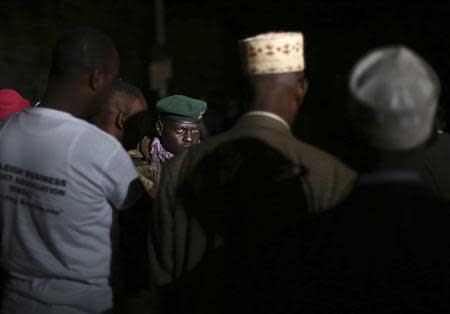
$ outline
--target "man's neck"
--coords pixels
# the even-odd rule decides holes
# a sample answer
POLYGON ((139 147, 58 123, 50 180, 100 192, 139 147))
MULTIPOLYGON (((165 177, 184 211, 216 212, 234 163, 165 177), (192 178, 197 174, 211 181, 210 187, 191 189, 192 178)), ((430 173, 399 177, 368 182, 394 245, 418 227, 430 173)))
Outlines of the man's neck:
POLYGON ((417 168, 423 158, 424 151, 423 146, 415 149, 406 151, 397 152, 372 150, 366 157, 366 161, 362 167, 361 171, 381 171, 404 170, 413 170, 417 168))
POLYGON ((109 134, 115 138, 120 142, 122 142, 122 134, 115 126, 111 121, 111 123, 105 122, 107 123, 95 123, 91 121, 89 121, 103 131, 109 134))
POLYGON ((254 115, 255 116, 263 116, 268 117, 274 120, 278 121, 282 124, 288 129, 290 129, 290 126, 285 119, 284 119, 280 116, 272 112, 261 110, 251 110, 247 112, 246 115, 250 116, 254 115))
POLYGON ((85 109, 86 107, 86 103, 80 95, 80 93, 57 88, 49 88, 43 98, 40 104, 41 107, 45 107, 66 112, 78 118, 84 119, 88 119, 88 117, 85 109))
POLYGON ((282 109, 283 109, 283 107, 282 103, 278 102, 258 101, 260 102, 252 102, 249 107, 249 111, 257 111, 270 113, 275 115, 286 121, 287 124, 290 125, 289 121, 289 117, 287 117, 285 113, 282 109))

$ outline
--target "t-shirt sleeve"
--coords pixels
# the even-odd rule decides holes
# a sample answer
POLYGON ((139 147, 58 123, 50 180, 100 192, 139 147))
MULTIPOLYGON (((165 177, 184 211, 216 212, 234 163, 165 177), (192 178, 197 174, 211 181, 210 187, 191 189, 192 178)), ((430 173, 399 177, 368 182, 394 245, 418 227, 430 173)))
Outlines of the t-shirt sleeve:
POLYGON ((106 197, 111 204, 117 209, 126 209, 133 205, 141 196, 143 192, 143 188, 141 182, 139 181, 138 174, 130 158, 124 149, 118 147, 114 153, 110 157, 107 161, 103 170, 105 175, 103 185, 106 197))

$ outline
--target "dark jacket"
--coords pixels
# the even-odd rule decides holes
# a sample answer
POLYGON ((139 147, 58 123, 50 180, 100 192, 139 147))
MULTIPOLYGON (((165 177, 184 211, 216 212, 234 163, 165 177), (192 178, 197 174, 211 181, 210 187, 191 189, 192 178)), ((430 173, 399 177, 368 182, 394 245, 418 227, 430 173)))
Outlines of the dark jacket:
POLYGON ((437 136, 436 141, 425 150, 423 161, 419 167, 419 171, 423 179, 426 186, 431 189, 434 193, 440 197, 450 200, 450 162, 449 164, 450 156, 450 135, 446 133, 442 133, 437 136))
POLYGON ((301 267, 305 275, 300 294, 306 301, 308 313, 375 313, 450 312, 450 207, 448 203, 431 195, 417 178, 410 174, 401 172, 395 173, 391 172, 362 176, 349 198, 334 210, 324 213, 317 221, 316 239, 312 243, 311 249, 301 267))

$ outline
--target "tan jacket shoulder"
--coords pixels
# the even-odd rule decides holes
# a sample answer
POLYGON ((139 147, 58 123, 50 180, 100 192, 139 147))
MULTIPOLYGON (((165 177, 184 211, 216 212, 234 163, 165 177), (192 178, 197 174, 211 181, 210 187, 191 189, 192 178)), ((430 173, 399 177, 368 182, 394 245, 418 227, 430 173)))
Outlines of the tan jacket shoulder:
POLYGON ((201 158, 221 143, 235 139, 245 137, 255 138, 265 142, 278 150, 291 160, 297 163, 301 163, 309 169, 308 181, 310 185, 314 207, 309 209, 315 212, 319 212, 335 206, 343 200, 350 192, 356 179, 356 172, 332 155, 327 152, 299 140, 282 124, 278 121, 262 116, 243 116, 231 130, 208 140, 203 144, 196 147, 189 152, 185 162, 178 164, 178 171, 183 175, 187 169, 191 168, 201 158))

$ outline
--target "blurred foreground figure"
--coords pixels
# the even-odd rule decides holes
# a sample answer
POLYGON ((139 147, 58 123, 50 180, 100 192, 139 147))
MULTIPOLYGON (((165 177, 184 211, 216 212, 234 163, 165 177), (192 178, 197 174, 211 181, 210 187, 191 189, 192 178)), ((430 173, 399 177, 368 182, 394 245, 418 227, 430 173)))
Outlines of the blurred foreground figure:
MULTIPOLYGON (((218 145, 228 141, 248 137, 258 139, 277 149, 293 163, 305 165, 309 170, 305 180, 309 210, 313 212, 324 210, 335 205, 350 192, 355 175, 353 171, 329 154, 296 139, 290 129, 307 90, 308 82, 304 76, 303 33, 267 33, 240 41, 243 66, 249 87, 250 98, 248 103, 249 109, 229 131, 208 139, 176 157, 168 163, 162 174, 161 185, 151 220, 149 256, 151 263, 151 279, 155 285, 165 285, 185 272, 192 270, 200 262, 208 247, 215 246, 205 234, 203 227, 195 220, 186 215, 184 204, 178 193, 187 173, 194 169, 198 162, 218 145)), ((263 167, 259 170, 263 173, 267 170, 263 167)), ((221 198, 214 201, 220 204, 221 198)))
POLYGON ((310 313, 424 313, 448 313, 450 309, 450 251, 450 205, 429 193, 415 169, 416 165, 423 157, 423 152, 433 131, 433 123, 440 92, 439 80, 433 69, 420 56, 404 46, 393 46, 372 51, 358 62, 352 71, 349 86, 351 95, 350 112, 356 132, 360 135, 366 154, 359 164, 360 176, 351 195, 338 207, 320 217, 317 232, 317 242, 309 253, 309 261, 302 268, 307 276, 299 297, 304 298, 310 313))
POLYGON ((46 92, 39 106, 15 115, 4 123, 0 131, 0 167, 1 265, 7 277, 3 286, 1 312, 7 314, 64 313, 111 313, 113 306, 112 274, 115 262, 113 250, 117 233, 115 226, 115 210, 129 208, 143 191, 130 158, 117 140, 84 120, 89 120, 98 113, 100 100, 118 74, 119 58, 113 43, 105 34, 91 28, 78 28, 64 34, 57 43, 53 53, 52 63, 46 92), (27 151, 33 152, 33 157, 24 153, 23 142, 27 147, 27 151))
POLYGON ((303 235, 303 225, 307 223, 308 212, 305 180, 308 171, 303 165, 293 163, 276 149, 258 139, 244 138, 220 144, 204 157, 188 175, 180 191, 187 215, 204 227, 205 233, 211 242, 220 241, 220 247, 210 247, 205 256, 192 272, 185 273, 170 286, 172 299, 167 300, 163 309, 170 313, 263 313, 280 314, 293 313, 292 309, 303 300, 298 295, 296 286, 301 284, 301 278, 296 277, 298 273, 299 256, 309 241, 303 235))
POLYGON ((16 91, 12 89, 0 89, 0 123, 13 113, 20 112, 29 107, 29 101, 25 99, 16 91))

